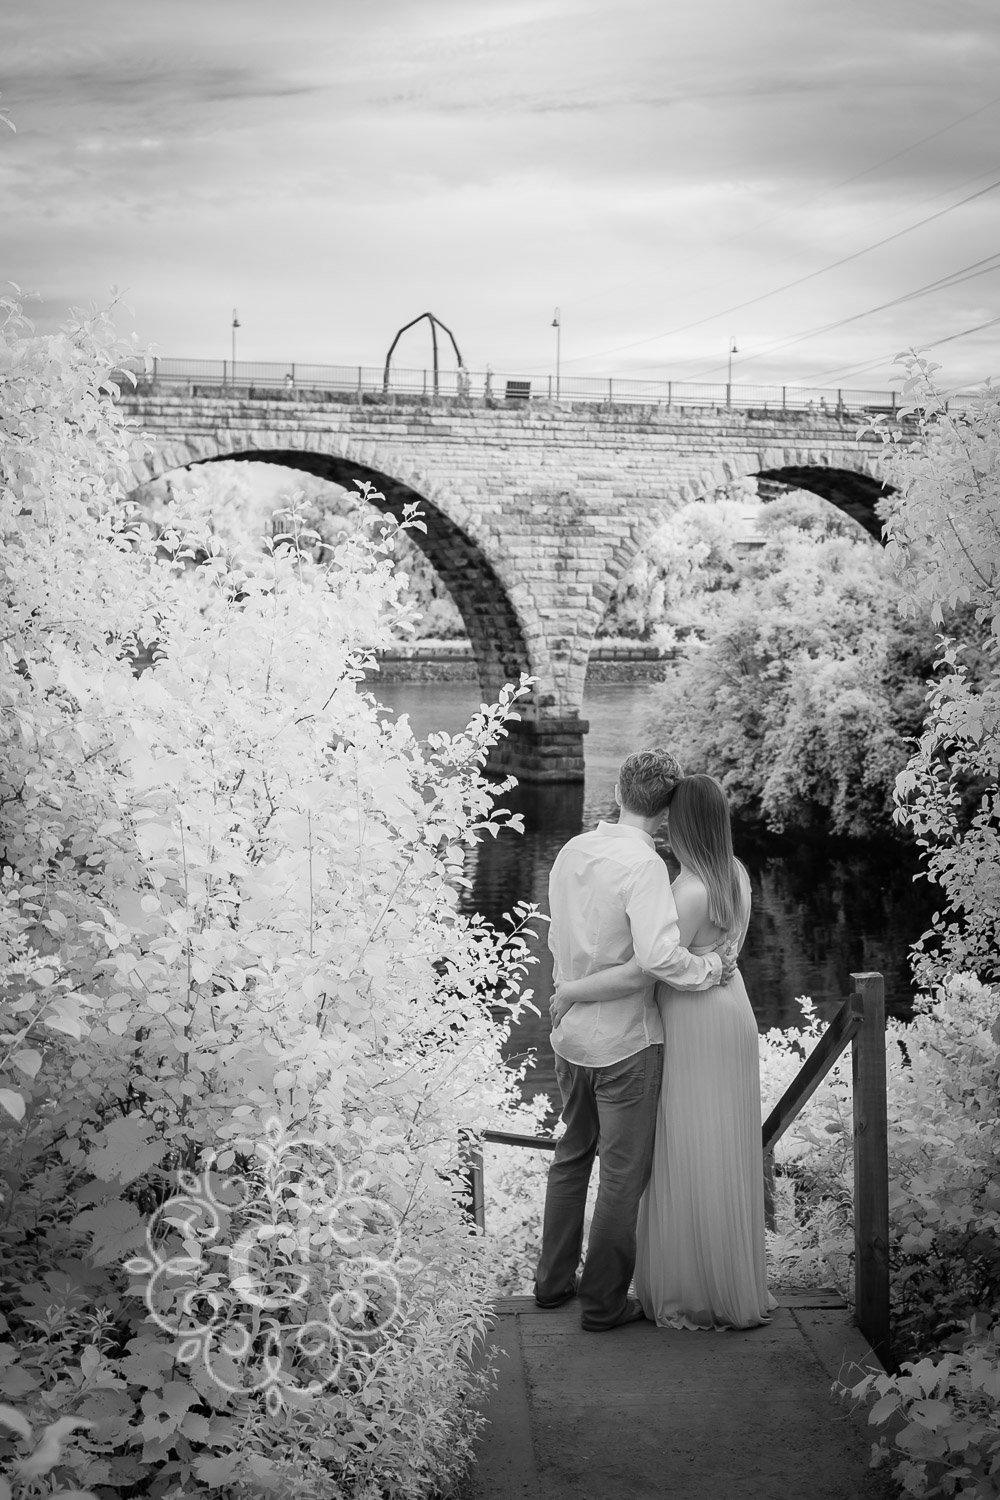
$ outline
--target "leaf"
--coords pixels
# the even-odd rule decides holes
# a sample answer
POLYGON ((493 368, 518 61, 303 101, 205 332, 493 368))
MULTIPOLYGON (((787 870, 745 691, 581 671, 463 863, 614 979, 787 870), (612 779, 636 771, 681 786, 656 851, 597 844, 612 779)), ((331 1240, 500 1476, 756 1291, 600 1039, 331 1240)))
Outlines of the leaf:
POLYGON ((12 1060, 15 1065, 33 1079, 37 1075, 42 1063, 42 1055, 34 1049, 23 1049, 13 1054, 12 1060))
POLYGON ((67 1035, 76 1040, 80 1040, 83 1034, 83 1029, 79 1020, 71 1015, 47 1013, 43 1018, 45 1024, 51 1029, 67 1035))
POLYGON ((16 1471, 30 1478, 39 1477, 49 1472, 60 1460, 63 1446, 66 1440, 75 1430, 92 1428, 93 1422, 77 1417, 62 1417, 44 1429, 41 1440, 33 1453, 16 1465, 16 1471))
POLYGON ((877 1425, 889 1419, 900 1406, 900 1399, 897 1393, 889 1392, 881 1397, 873 1406, 868 1415, 869 1424, 877 1425))
POLYGON ((25 1101, 21 1095, 9 1089, 0 1088, 0 1107, 4 1110, 18 1122, 23 1120, 25 1113, 25 1101))
POLYGON ((0 1404, 0 1424, 15 1432, 21 1437, 30 1442, 33 1436, 31 1427, 26 1418, 19 1412, 7 1405, 0 1404))
POLYGON ((210 1488, 222 1488, 232 1481, 234 1469, 234 1459, 232 1455, 226 1455, 219 1457, 197 1457, 193 1466, 195 1475, 202 1483, 210 1488))
POLYGON ((156 1136, 154 1124, 141 1114, 133 1113, 113 1120, 104 1130, 98 1144, 92 1147, 88 1155, 88 1165, 98 1179, 105 1182, 116 1182, 126 1185, 147 1172, 161 1160, 165 1149, 164 1142, 156 1136))
POLYGON ((934 1399, 927 1399, 914 1404, 910 1411, 911 1419, 918 1421, 923 1425, 934 1431, 949 1425, 955 1418, 954 1408, 946 1401, 934 1399))
POLYGON ((0 1392, 9 1397, 14 1398, 22 1397, 29 1392, 38 1389, 40 1381, 22 1366, 17 1364, 11 1364, 0 1371, 0 1392))
POLYGON ((131 1203, 115 1198, 97 1207, 81 1211, 72 1221, 72 1228, 92 1235, 92 1256, 97 1265, 117 1264, 130 1249, 145 1242, 144 1223, 137 1208, 131 1203))

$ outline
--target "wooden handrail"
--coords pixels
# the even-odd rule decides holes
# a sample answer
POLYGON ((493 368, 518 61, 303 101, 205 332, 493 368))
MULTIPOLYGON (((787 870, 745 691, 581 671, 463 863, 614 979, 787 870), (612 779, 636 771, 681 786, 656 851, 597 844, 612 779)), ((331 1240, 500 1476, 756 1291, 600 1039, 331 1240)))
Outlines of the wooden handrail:
POLYGON ((556 1138, 552 1136, 536 1136, 489 1130, 482 1132, 482 1140, 489 1143, 506 1144, 529 1148, 547 1150, 554 1150, 557 1143, 556 1138))
POLYGON ((483 1130, 478 1142, 469 1142, 466 1147, 467 1175, 473 1220, 479 1229, 485 1229, 485 1190, 482 1142, 510 1145, 530 1149, 555 1150, 556 1138, 552 1136, 537 1136, 493 1130, 483 1130))
MULTIPOLYGON (((889 1333, 888 1173, 884 983, 880 972, 851 973, 855 990, 840 1007, 819 1042, 761 1127, 765 1169, 765 1201, 769 1227, 773 1228, 773 1153, 775 1144, 792 1123, 849 1043, 852 1048, 853 1115, 854 1128, 855 1312, 858 1325, 884 1366, 892 1369, 889 1333)), ((556 1138, 485 1130, 477 1143, 469 1143, 466 1156, 473 1218, 480 1229, 486 1228, 482 1142, 554 1151, 556 1138)))
POLYGON ((886 1368, 891 1368, 889 1325, 890 1288, 889 1279, 888 1169, 884 981, 880 972, 851 973, 855 990, 838 1010, 821 1039, 762 1126, 765 1185, 765 1209, 769 1229, 774 1229, 773 1192, 773 1148, 850 1042, 852 1049, 855 1251, 855 1315, 859 1327, 886 1368))
POLYGON ((769 1152, 791 1124, 845 1049, 861 1028, 864 1012, 860 995, 852 994, 841 1006, 829 1024, 821 1039, 762 1126, 762 1145, 765 1152, 769 1152))

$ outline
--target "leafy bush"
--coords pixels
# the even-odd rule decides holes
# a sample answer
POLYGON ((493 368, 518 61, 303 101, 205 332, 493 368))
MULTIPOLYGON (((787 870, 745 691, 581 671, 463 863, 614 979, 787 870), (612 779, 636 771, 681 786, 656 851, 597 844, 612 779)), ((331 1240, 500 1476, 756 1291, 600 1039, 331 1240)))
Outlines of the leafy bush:
POLYGON ((978 1320, 972 1318, 952 1354, 905 1362, 899 1375, 869 1373, 852 1387, 839 1383, 834 1388, 845 1398, 873 1403, 867 1420, 878 1427, 895 1419, 892 1439, 882 1437, 873 1446, 873 1467, 897 1460, 891 1473, 906 1495, 929 1498, 959 1494, 974 1500, 994 1500, 1000 1489, 1000 1325, 986 1331, 978 1320))
POLYGON ((748 529, 747 514, 760 515, 762 508, 749 487, 740 499, 721 491, 712 501, 701 501, 682 507, 668 522, 658 528, 618 581, 601 624, 598 635, 653 640, 664 648, 675 644, 679 629, 689 629, 699 623, 703 595, 733 588, 742 563, 736 540, 742 531, 748 529))
POLYGON ((1000 989, 979 982, 998 979, 1000 847, 1000 523, 1000 397, 990 386, 963 412, 951 412, 934 382, 934 366, 910 356, 902 410, 895 422, 879 424, 894 493, 885 505, 888 552, 903 586, 902 609, 912 617, 927 616, 942 632, 937 667, 916 752, 896 781, 896 818, 916 833, 930 880, 942 889, 943 907, 915 951, 918 982, 939 988, 939 1002, 924 1008, 904 1043, 912 1088, 896 1100, 896 1130, 890 1142, 890 1200, 896 1256, 893 1279, 897 1354, 925 1355, 904 1361, 900 1375, 871 1375, 841 1394, 873 1403, 868 1420, 877 1425, 894 1419, 894 1434, 875 1445, 874 1462, 896 1461, 893 1474, 908 1495, 995 1497, 1000 1491, 1000 1185, 995 1179, 1000 1150, 1000 1085, 996 1060, 1000 1037, 1000 989), (980 643, 959 642, 961 615, 972 612, 980 628, 980 643))
MULTIPOLYGON (((709 548, 709 589, 676 606, 675 617, 687 629, 650 713, 650 732, 672 745, 689 771, 709 770, 723 782, 735 811, 764 821, 776 832, 788 826, 860 837, 891 826, 894 778, 906 762, 906 737, 917 730, 922 711, 923 681, 932 670, 933 634, 921 625, 899 621, 897 588, 882 552, 855 525, 821 502, 792 497, 761 507, 758 525, 765 544, 748 554, 735 553, 730 535, 717 543, 709 523, 701 549, 709 548), (729 554, 713 563, 715 551, 727 547, 729 554)), ((690 507, 684 524, 702 529, 702 521, 690 507)))
MULTIPOLYGON (((907 1494, 995 1496, 1000 1460, 1000 1194, 995 1165, 1000 1156, 1000 1084, 996 1063, 1000 1031, 1000 993, 969 976, 953 979, 932 999, 921 1002, 911 1025, 890 1020, 887 1027, 887 1079, 892 1343, 900 1374, 868 1375, 852 1386, 838 1385, 840 1395, 873 1404, 868 1420, 880 1426, 896 1415, 892 1437, 875 1444, 875 1462, 897 1461, 893 1473, 907 1494)), ((768 1246, 772 1275, 783 1284, 834 1284, 850 1298, 853 1251, 853 1162, 850 1063, 842 1058, 778 1146, 779 1225, 768 1246)), ((760 1042, 765 1112, 777 1099, 822 1029, 809 1011, 801 1032, 771 1033, 760 1042)))
POLYGON ((929 941, 918 949, 917 978, 928 987, 955 971, 969 970, 1000 981, 1000 901, 1000 781, 1000 391, 989 386, 962 412, 951 412, 934 382, 935 366, 912 357, 904 390, 905 406, 897 423, 878 428, 885 442, 887 475, 897 489, 886 506, 887 549, 904 589, 901 607, 914 617, 927 616, 942 633, 938 665, 917 750, 897 782, 897 819, 912 830, 925 853, 928 878, 942 890, 943 907, 929 941), (962 611, 974 611, 985 639, 979 650, 971 650, 956 627, 962 611))
MULTIPOLYGON (((1000 1092, 995 1051, 1000 1038, 1000 994, 969 976, 949 982, 935 997, 919 999, 912 1023, 887 1022, 887 1095, 893 1348, 897 1359, 920 1355, 960 1330, 970 1317, 990 1318, 1000 1306, 1000 1189, 994 1166, 1000 1155, 1000 1092)), ((777 1146, 777 1173, 791 1179, 794 1214, 774 1248, 790 1268, 803 1259, 821 1268, 850 1295, 849 1261, 853 1256, 853 1114, 850 1058, 844 1054, 777 1146)), ((770 1032, 761 1038, 762 1101, 765 1115, 778 1099, 824 1030, 809 1006, 804 1028, 770 1032)))
MULTIPOLYGON (((178 515, 199 534, 216 537, 228 551, 260 557, 265 539, 281 533, 289 507, 296 509, 308 534, 301 537, 300 546, 316 560, 364 522, 379 536, 384 521, 380 512, 359 502, 359 494, 307 473, 276 469, 274 465, 241 461, 220 461, 170 473, 140 488, 135 497, 145 517, 157 530, 173 528, 178 515)), ((390 622, 394 633, 406 639, 466 640, 467 629, 449 592, 420 546, 417 531, 405 527, 394 536, 393 566, 405 588, 407 609, 404 617, 393 607, 390 622)))
MULTIPOLYGON (((254 556, 184 522, 158 538, 125 503, 136 445, 107 381, 121 354, 99 316, 50 339, 33 338, 8 300, 0 358, 2 589, 6 609, 0 694, 4 835, 0 937, 7 963, 0 999, 1 1394, 35 1430, 62 1420, 78 1430, 51 1471, 57 1485, 87 1484, 101 1496, 257 1495, 423 1496, 462 1462, 477 1421, 469 1352, 485 1326, 492 1282, 487 1252, 462 1212, 463 1141, 515 1104, 516 1079, 499 1061, 524 974, 523 910, 503 934, 457 912, 465 853, 501 820, 481 767, 518 694, 513 687, 462 734, 418 747, 405 723, 383 723, 361 685, 365 665, 407 607, 390 561, 399 527, 350 530, 320 551, 300 512, 254 556)), ((19 1463, 25 1431, 16 1421, 0 1459, 19 1463)))

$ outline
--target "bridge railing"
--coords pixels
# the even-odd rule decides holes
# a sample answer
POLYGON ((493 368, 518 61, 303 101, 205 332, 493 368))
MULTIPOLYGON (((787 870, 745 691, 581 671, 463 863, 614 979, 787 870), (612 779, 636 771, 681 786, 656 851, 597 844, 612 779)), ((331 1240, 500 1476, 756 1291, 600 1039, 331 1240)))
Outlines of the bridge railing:
MULTIPOLYGON (((549 401, 686 407, 874 412, 893 412, 900 403, 897 391, 783 385, 708 383, 669 380, 648 381, 619 376, 540 376, 482 371, 391 368, 387 378, 383 367, 301 363, 167 358, 155 357, 148 372, 137 363, 133 368, 144 386, 183 386, 193 391, 254 390, 259 393, 304 390, 322 390, 357 399, 394 396, 501 401, 515 406, 549 401)), ((956 393, 951 403, 960 407, 970 400, 968 393, 956 393)))
MULTIPOLYGON (((886 1368, 891 1368, 886 1067, 884 981, 880 973, 851 973, 856 990, 842 1004, 818 1043, 762 1125, 766 1223, 774 1230, 773 1168, 775 1146, 849 1044, 852 1048, 855 1256, 854 1263, 855 1315, 859 1327, 886 1368)), ((473 1220, 482 1229, 486 1223, 484 1165, 481 1143, 467 1146, 469 1201, 473 1220)), ((486 1130, 479 1141, 552 1152, 556 1138, 486 1130)))

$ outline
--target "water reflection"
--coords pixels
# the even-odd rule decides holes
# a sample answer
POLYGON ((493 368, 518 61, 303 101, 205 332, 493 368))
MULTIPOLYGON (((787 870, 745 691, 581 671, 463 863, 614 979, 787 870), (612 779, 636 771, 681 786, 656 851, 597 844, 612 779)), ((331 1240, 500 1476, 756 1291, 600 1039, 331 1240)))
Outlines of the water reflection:
MULTIPOLYGON (((810 996, 827 1019, 848 992, 850 972, 877 970, 885 975, 888 1013, 907 1016, 912 998, 907 948, 927 927, 933 906, 924 882, 913 885, 916 862, 910 850, 888 839, 877 845, 822 845, 794 839, 780 841, 737 827, 734 841, 752 879, 753 917, 740 964, 761 1030, 798 1024, 801 1014, 796 997, 810 996)), ((649 690, 642 686, 596 685, 587 692, 583 712, 592 725, 585 745, 587 777, 585 784, 520 787, 506 797, 507 805, 524 816, 525 835, 505 833, 478 846, 467 871, 473 885, 465 907, 497 923, 521 899, 547 909, 547 876, 558 849, 569 838, 615 813, 613 790, 619 762, 629 750, 644 743, 649 690)), ((480 704, 475 684, 378 684, 377 696, 393 713, 407 713, 418 738, 436 729, 456 733, 480 704)), ((534 1052, 536 1061, 526 1080, 526 1093, 557 1094, 548 1036, 547 1005, 551 990, 551 960, 545 940, 545 923, 538 923, 533 951, 538 960, 530 980, 542 1016, 525 1018, 507 1050, 511 1058, 534 1052)), ((664 847, 673 874, 677 869, 664 847)))

